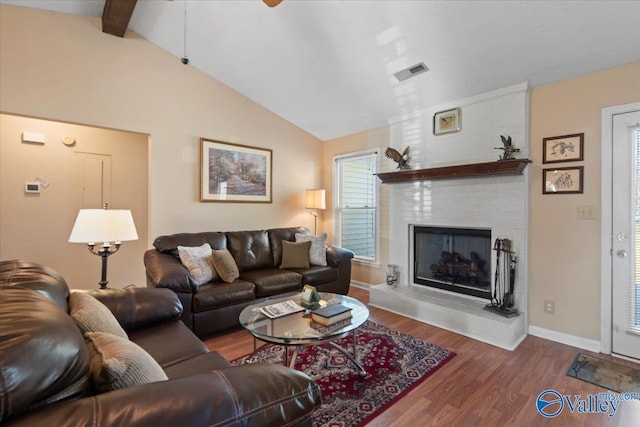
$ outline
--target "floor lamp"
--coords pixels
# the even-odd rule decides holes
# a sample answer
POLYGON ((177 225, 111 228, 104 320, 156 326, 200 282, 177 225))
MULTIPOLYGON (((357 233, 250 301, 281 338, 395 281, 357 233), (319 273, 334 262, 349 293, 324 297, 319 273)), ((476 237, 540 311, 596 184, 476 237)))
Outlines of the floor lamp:
POLYGON ((109 209, 106 203, 103 209, 80 209, 69 238, 69 242, 76 243, 83 243, 87 244, 89 251, 94 254, 102 257, 102 269, 101 280, 99 283, 101 289, 106 288, 108 284, 107 275, 107 261, 109 256, 115 253, 119 250, 122 241, 130 241, 139 239, 137 233, 131 212, 130 210, 123 210, 109 209), (100 249, 95 249, 97 242, 102 242, 100 249))
POLYGON ((305 209, 311 209, 311 213, 314 217, 314 234, 318 235, 317 234, 317 223, 318 209, 322 210, 326 209, 325 198, 325 189, 306 189, 306 200, 305 209))

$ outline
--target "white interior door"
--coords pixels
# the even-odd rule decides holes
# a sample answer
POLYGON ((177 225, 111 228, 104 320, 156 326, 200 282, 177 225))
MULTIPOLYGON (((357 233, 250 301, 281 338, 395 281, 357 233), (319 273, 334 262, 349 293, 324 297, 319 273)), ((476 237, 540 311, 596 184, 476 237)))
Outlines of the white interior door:
POLYGON ((111 188, 112 184, 111 175, 111 155, 88 153, 74 152, 74 197, 77 208, 92 209, 101 209, 105 203, 111 204, 111 188))
POLYGON ((612 279, 611 293, 612 311, 612 336, 611 348, 613 353, 640 359, 640 110, 613 115, 612 180, 612 247, 611 255, 612 279))

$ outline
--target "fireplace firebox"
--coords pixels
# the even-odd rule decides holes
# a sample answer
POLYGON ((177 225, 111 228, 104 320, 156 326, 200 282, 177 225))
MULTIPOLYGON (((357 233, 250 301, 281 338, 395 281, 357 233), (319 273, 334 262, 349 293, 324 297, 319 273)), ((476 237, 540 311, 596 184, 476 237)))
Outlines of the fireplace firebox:
POLYGON ((443 227, 413 226, 413 247, 414 263, 413 280, 415 284, 427 286, 491 300, 491 230, 487 229, 443 227))

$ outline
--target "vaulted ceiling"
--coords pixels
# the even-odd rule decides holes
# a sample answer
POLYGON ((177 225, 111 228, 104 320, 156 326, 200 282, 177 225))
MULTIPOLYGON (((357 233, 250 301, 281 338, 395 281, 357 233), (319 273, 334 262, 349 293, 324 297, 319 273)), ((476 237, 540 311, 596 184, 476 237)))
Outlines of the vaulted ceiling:
MULTIPOLYGON (((186 54, 190 67, 195 67, 319 138, 325 140, 385 125, 389 120, 421 109, 438 107, 479 93, 522 82, 534 87, 640 60, 639 1, 479 1, 285 0, 274 8, 267 7, 261 0, 138 0, 129 23, 130 29, 175 55, 177 61, 186 54), (430 70, 401 83, 394 76, 395 72, 423 61, 430 70)), ((0 0, 0 2, 85 15, 101 16, 106 0, 0 0)))

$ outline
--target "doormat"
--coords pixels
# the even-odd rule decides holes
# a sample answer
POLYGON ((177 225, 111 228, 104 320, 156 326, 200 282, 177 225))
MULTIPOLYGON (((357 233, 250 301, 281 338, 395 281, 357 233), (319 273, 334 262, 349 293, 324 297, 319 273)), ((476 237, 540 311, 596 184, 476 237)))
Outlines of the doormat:
MULTIPOLYGON (((342 354, 328 345, 301 347, 296 362, 295 369, 307 373, 320 385, 323 404, 313 415, 313 427, 362 426, 382 412, 454 357, 456 354, 441 347, 375 323, 368 321, 357 330, 357 359, 368 373, 363 377, 359 375, 351 362, 342 354)), ((270 345, 262 348, 255 353, 232 361, 234 365, 250 363, 283 363, 284 346, 270 345)), ((348 351, 353 351, 353 337, 349 335, 335 342, 348 351)))
POLYGON ((567 372, 566 375, 600 386, 612 391, 623 392, 640 392, 640 369, 636 369, 611 361, 602 359, 587 355, 580 352, 567 372))

